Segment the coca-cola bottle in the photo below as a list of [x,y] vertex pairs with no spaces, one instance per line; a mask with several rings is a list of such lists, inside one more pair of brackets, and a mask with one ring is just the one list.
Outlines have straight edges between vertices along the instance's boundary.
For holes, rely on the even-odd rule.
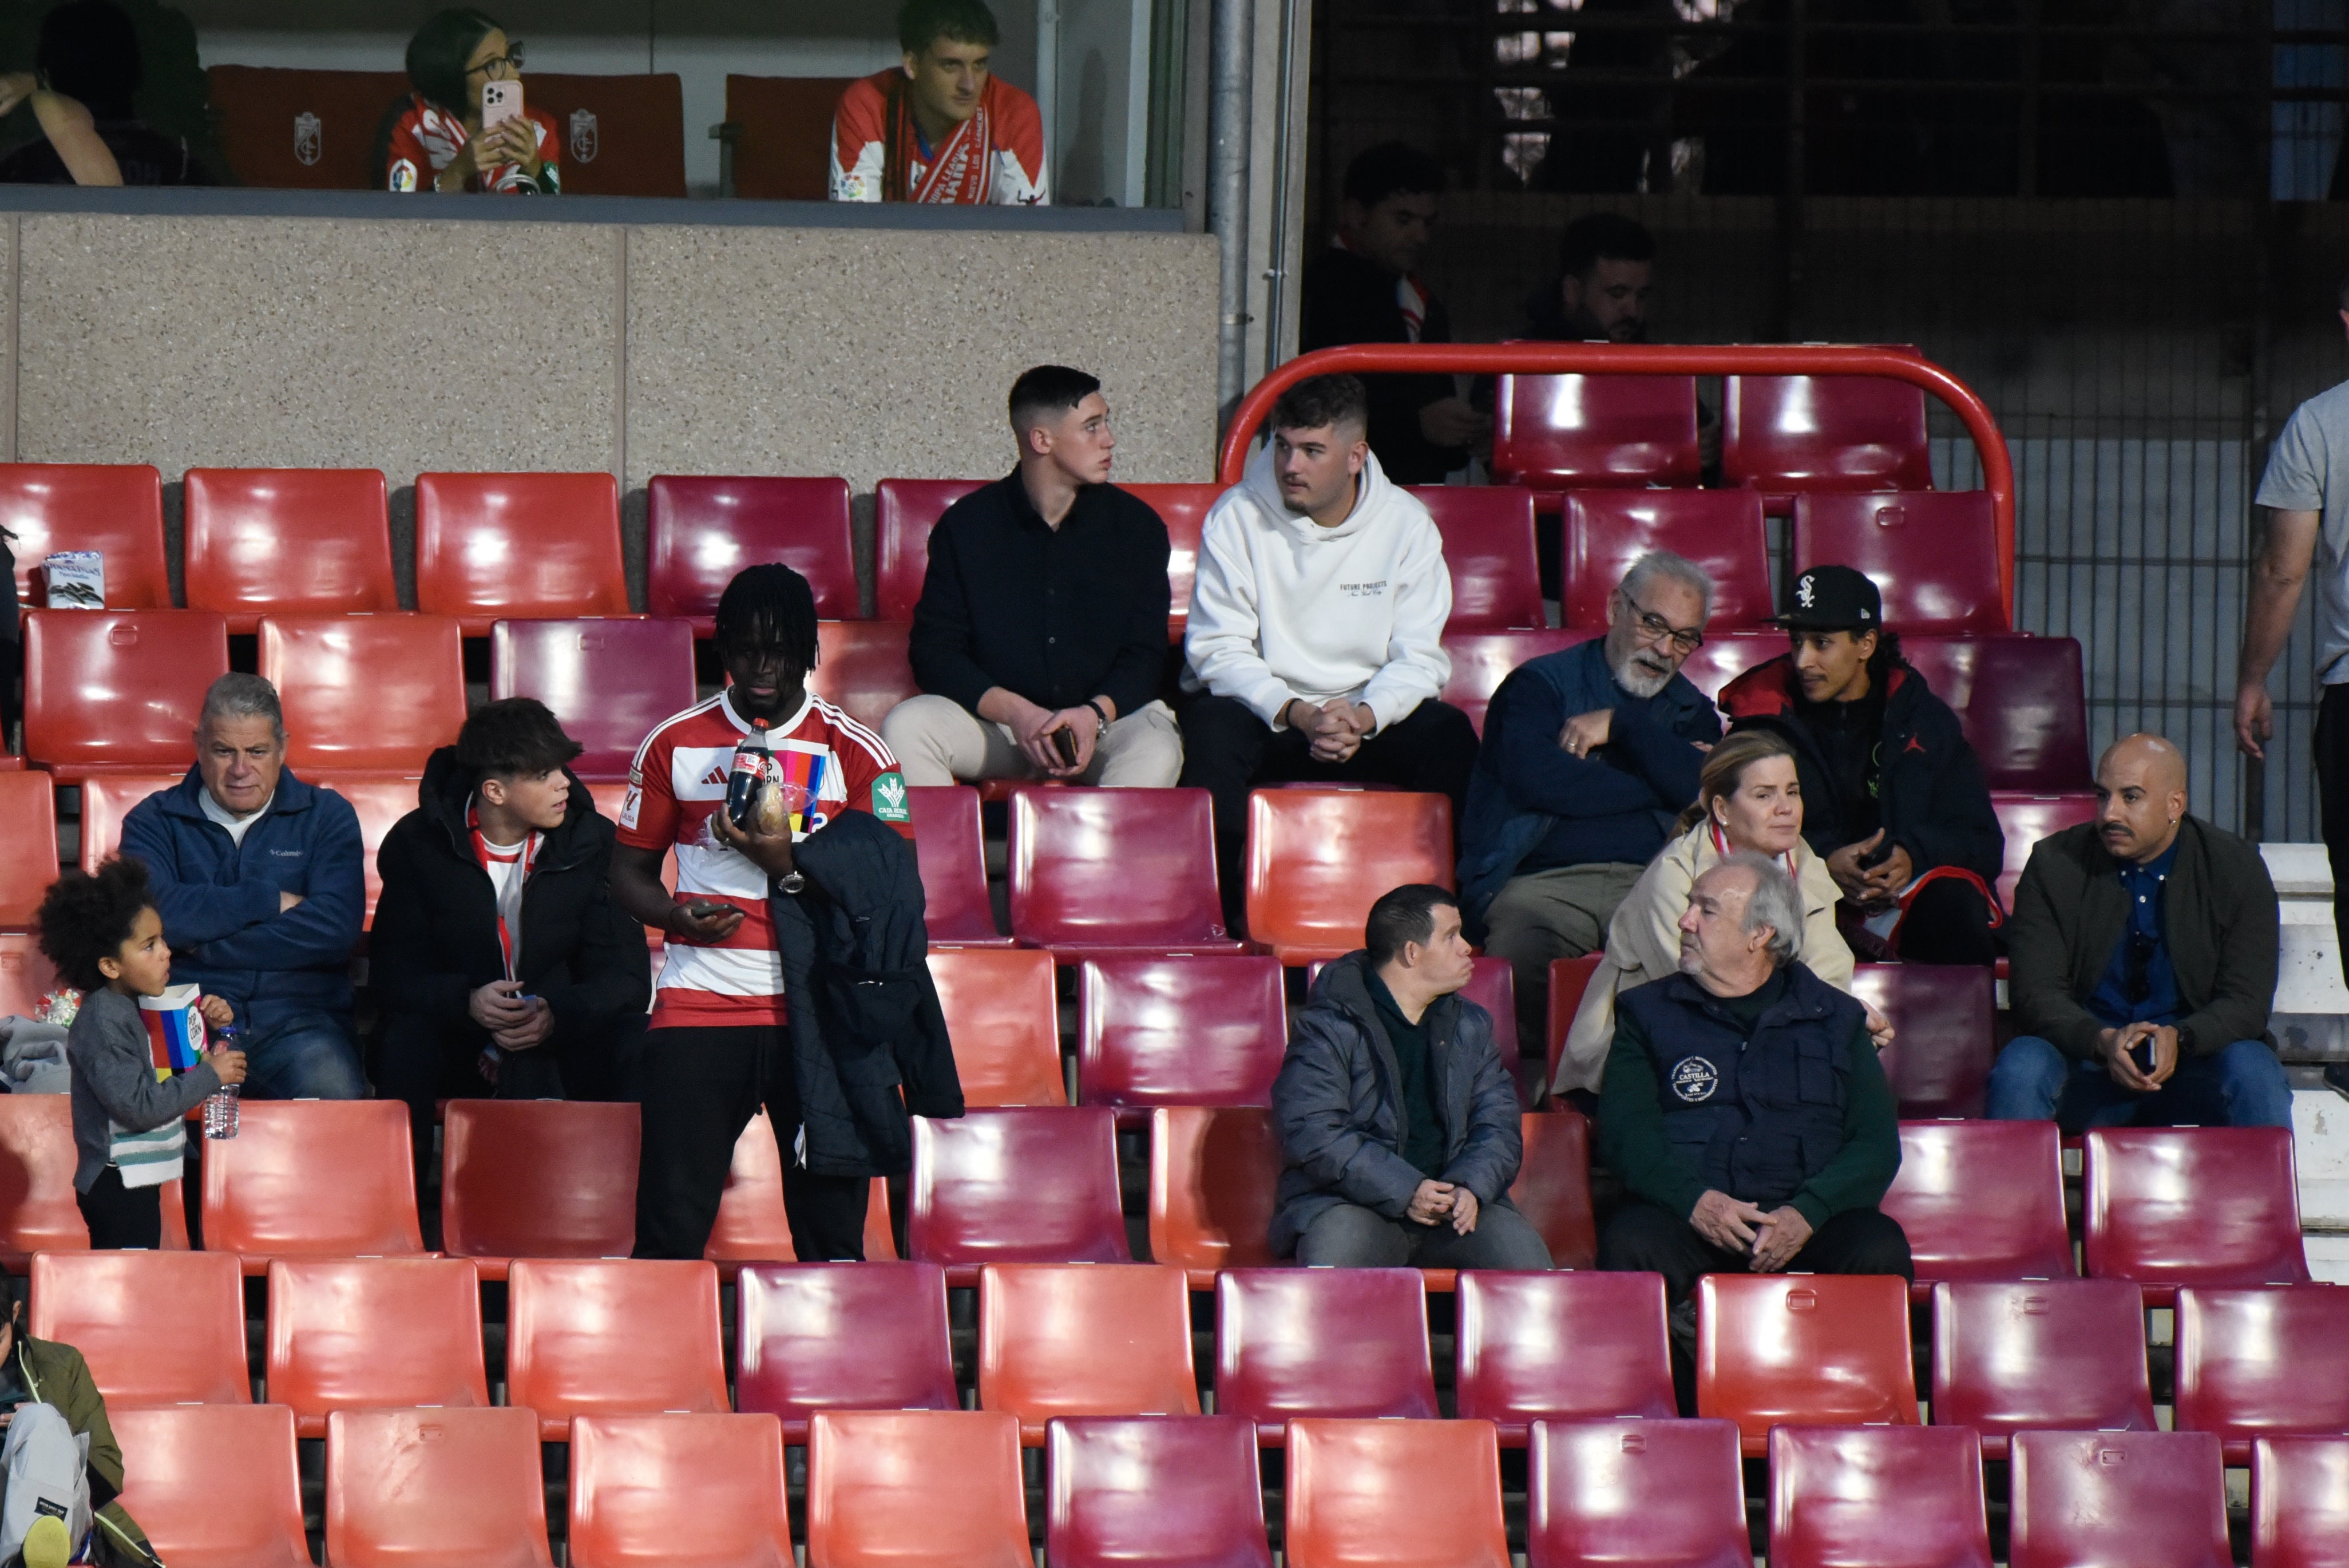
[[725,811],[736,827],[748,831],[761,793],[771,777],[771,752],[767,736],[767,720],[754,718],[752,732],[739,741],[730,771]]

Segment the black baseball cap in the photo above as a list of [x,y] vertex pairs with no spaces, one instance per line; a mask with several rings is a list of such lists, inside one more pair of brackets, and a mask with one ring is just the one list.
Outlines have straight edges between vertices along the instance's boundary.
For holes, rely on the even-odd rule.
[[1883,622],[1880,592],[1870,578],[1852,567],[1829,565],[1812,567],[1798,575],[1790,587],[1786,612],[1775,618],[1775,623],[1792,629],[1870,631],[1879,629]]

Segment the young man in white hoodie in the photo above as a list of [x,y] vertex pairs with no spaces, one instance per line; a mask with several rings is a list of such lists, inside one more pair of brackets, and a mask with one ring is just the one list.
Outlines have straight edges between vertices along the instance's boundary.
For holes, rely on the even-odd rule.
[[1449,796],[1457,824],[1479,745],[1468,717],[1437,699],[1451,670],[1440,639],[1452,605],[1440,535],[1424,505],[1385,478],[1367,442],[1367,394],[1356,377],[1334,374],[1301,381],[1280,397],[1271,414],[1272,442],[1251,460],[1245,481],[1220,498],[1205,522],[1185,640],[1183,784],[1212,791],[1226,914],[1237,931],[1241,903],[1247,794],[1257,784],[1285,781],[1375,782]]

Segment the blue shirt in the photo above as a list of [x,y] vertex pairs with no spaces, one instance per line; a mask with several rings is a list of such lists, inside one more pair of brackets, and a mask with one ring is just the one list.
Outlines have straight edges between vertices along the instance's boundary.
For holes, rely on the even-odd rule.
[[[2116,872],[2129,900],[2129,920],[2097,986],[2086,1002],[2087,1011],[2109,1027],[2140,1022],[2168,1025],[2178,1019],[2181,1010],[2174,968],[2167,950],[2162,891],[2178,852],[2175,838],[2168,848],[2148,864],[2124,863]],[[2133,987],[2133,972],[2142,977]],[[2142,993],[2131,1001],[2132,990]]]

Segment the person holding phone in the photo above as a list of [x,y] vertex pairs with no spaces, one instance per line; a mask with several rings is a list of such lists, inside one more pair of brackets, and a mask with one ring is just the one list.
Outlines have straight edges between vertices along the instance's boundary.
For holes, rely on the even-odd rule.
[[558,194],[561,188],[558,160],[562,131],[550,115],[524,106],[521,71],[524,47],[483,11],[454,7],[433,15],[413,36],[405,60],[412,92],[388,110],[376,161],[386,188],[394,192],[487,192],[504,194]]

